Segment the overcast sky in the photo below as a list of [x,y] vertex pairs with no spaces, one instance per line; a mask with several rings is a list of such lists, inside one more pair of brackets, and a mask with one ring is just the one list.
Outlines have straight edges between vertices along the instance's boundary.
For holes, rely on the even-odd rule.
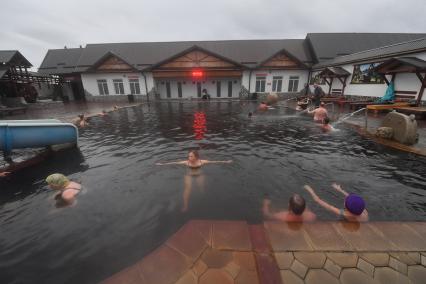
[[422,33],[426,32],[426,0],[372,0],[368,1],[336,0],[216,0],[209,1],[197,0],[114,0],[1,0],[0,33],[0,50],[8,49],[19,50],[35,67],[39,67],[48,49],[84,46],[88,43],[116,42],[160,41],[243,39],[304,38],[308,32],[397,32]]

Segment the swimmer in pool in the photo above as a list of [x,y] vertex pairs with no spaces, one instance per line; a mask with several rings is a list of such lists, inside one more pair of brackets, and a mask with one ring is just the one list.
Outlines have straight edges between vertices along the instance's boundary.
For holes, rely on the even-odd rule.
[[76,195],[81,191],[81,185],[75,182],[70,181],[67,177],[61,174],[57,173],[49,175],[46,179],[46,181],[51,189],[58,190],[61,192],[56,196],[60,195],[61,199],[67,204],[72,204],[75,200]]
[[97,115],[99,116],[107,116],[107,111],[106,110],[102,110],[102,112]]
[[204,176],[201,171],[201,167],[207,164],[230,163],[233,161],[231,160],[222,161],[218,161],[200,160],[199,154],[197,150],[191,150],[188,154],[188,160],[175,162],[163,163],[156,163],[156,165],[183,165],[187,166],[189,170],[184,178],[183,204],[181,211],[186,212],[189,206],[189,200],[191,195],[192,189],[192,184],[194,180],[202,191],[204,188]]
[[314,115],[314,122],[323,123],[323,121],[327,116],[328,118],[328,113],[326,108],[325,107],[325,103],[323,102],[321,102],[319,108],[317,108],[313,110],[309,110],[308,113]]
[[268,105],[264,102],[262,101],[258,107],[258,110],[261,111],[267,111],[269,109]]
[[304,198],[298,194],[294,194],[289,198],[288,210],[280,211],[281,212],[272,213],[270,209],[270,205],[271,201],[266,196],[263,201],[263,205],[262,210],[265,217],[270,219],[275,220],[286,222],[310,222],[315,221],[316,215],[306,207],[306,203]]
[[9,175],[11,173],[9,172],[0,172],[0,177],[5,177]]
[[334,130],[333,126],[332,126],[329,124],[330,120],[327,116],[325,119],[324,117],[323,124],[321,126],[322,130],[325,132],[333,131]]
[[315,202],[316,202],[327,210],[341,217],[347,221],[352,222],[367,222],[369,219],[368,212],[365,208],[365,202],[362,197],[355,194],[349,194],[343,190],[341,186],[333,182],[332,186],[335,190],[341,193],[345,196],[344,203],[344,208],[340,209],[324,201],[318,197],[313,189],[308,185],[303,186],[311,195]]
[[81,114],[77,116],[77,118],[73,120],[73,124],[77,126],[78,127],[82,127],[82,128],[88,125],[87,120],[84,114]]

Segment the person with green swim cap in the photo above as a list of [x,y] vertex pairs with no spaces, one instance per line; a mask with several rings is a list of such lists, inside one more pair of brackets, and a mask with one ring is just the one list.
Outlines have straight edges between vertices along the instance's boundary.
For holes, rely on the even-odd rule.
[[49,175],[46,179],[46,181],[51,189],[57,190],[61,191],[60,196],[63,201],[68,204],[72,204],[75,200],[75,196],[79,193],[81,189],[81,185],[75,182],[70,181],[67,177],[62,174],[58,173],[57,173]]

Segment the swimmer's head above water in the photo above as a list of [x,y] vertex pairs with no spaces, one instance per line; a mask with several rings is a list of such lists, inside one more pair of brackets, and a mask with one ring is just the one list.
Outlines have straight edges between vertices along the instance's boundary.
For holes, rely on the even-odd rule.
[[301,215],[304,211],[306,207],[306,203],[303,197],[298,194],[294,194],[289,200],[289,211],[290,211],[296,215]]
[[49,175],[46,179],[47,184],[48,182],[49,187],[55,190],[61,190],[65,188],[70,182],[70,180],[65,176],[61,174],[57,173]]
[[346,209],[351,213],[355,215],[361,215],[365,208],[365,202],[362,197],[359,196],[355,194],[349,194],[345,199],[345,200],[344,204]]
[[199,154],[197,150],[190,150],[188,154],[188,161],[193,162],[197,162],[195,161],[199,160]]

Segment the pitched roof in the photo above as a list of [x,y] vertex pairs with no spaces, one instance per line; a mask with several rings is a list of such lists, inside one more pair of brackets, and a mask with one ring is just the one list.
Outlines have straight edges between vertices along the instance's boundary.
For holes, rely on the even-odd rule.
[[14,60],[15,60],[14,64],[18,64],[21,66],[31,67],[32,66],[31,64],[19,51],[15,50],[0,50],[0,64],[3,63],[6,65],[9,65],[13,59]]
[[385,58],[418,52],[426,51],[426,37],[418,39],[404,42],[398,43],[360,52],[351,54],[346,56],[342,56],[326,61],[320,63],[313,66],[314,70],[328,66],[333,66],[340,65],[348,63],[371,60],[379,60]]
[[324,75],[328,74],[333,75],[338,77],[349,76],[351,73],[344,69],[340,67],[327,67],[319,74]]
[[73,72],[82,53],[85,48],[68,48],[64,49],[52,49],[48,51],[44,59],[39,68],[39,72],[43,74],[58,74],[71,73]]
[[9,68],[0,67],[0,79],[4,76],[9,69]]
[[425,33],[419,34],[421,33],[308,33],[306,37],[307,41],[311,48],[311,50],[316,61],[320,63],[326,60],[329,60],[336,57],[351,54],[365,50],[368,50],[401,42],[413,40],[426,37]]
[[67,73],[63,71],[73,70],[73,72],[83,72],[85,71],[107,53],[111,52],[119,56],[139,70],[143,70],[164,60],[191,48],[197,46],[207,51],[243,65],[247,67],[255,67],[261,62],[283,49],[305,64],[309,64],[311,60],[308,49],[304,44],[304,39],[283,39],[279,40],[241,40],[219,41],[195,41],[173,42],[153,42],[131,43],[119,43],[89,44],[85,47],[76,63],[72,60],[61,69],[58,68],[57,63],[67,61],[60,58],[70,58],[69,52],[73,49],[49,50],[45,58],[40,67],[41,72]]
[[426,71],[426,61],[423,60],[415,57],[400,57],[398,58],[392,58],[385,61],[379,65],[375,67],[375,70],[380,73],[384,73],[386,74],[395,72],[395,71],[391,69],[402,65],[410,67],[407,69],[413,72],[422,72]]

